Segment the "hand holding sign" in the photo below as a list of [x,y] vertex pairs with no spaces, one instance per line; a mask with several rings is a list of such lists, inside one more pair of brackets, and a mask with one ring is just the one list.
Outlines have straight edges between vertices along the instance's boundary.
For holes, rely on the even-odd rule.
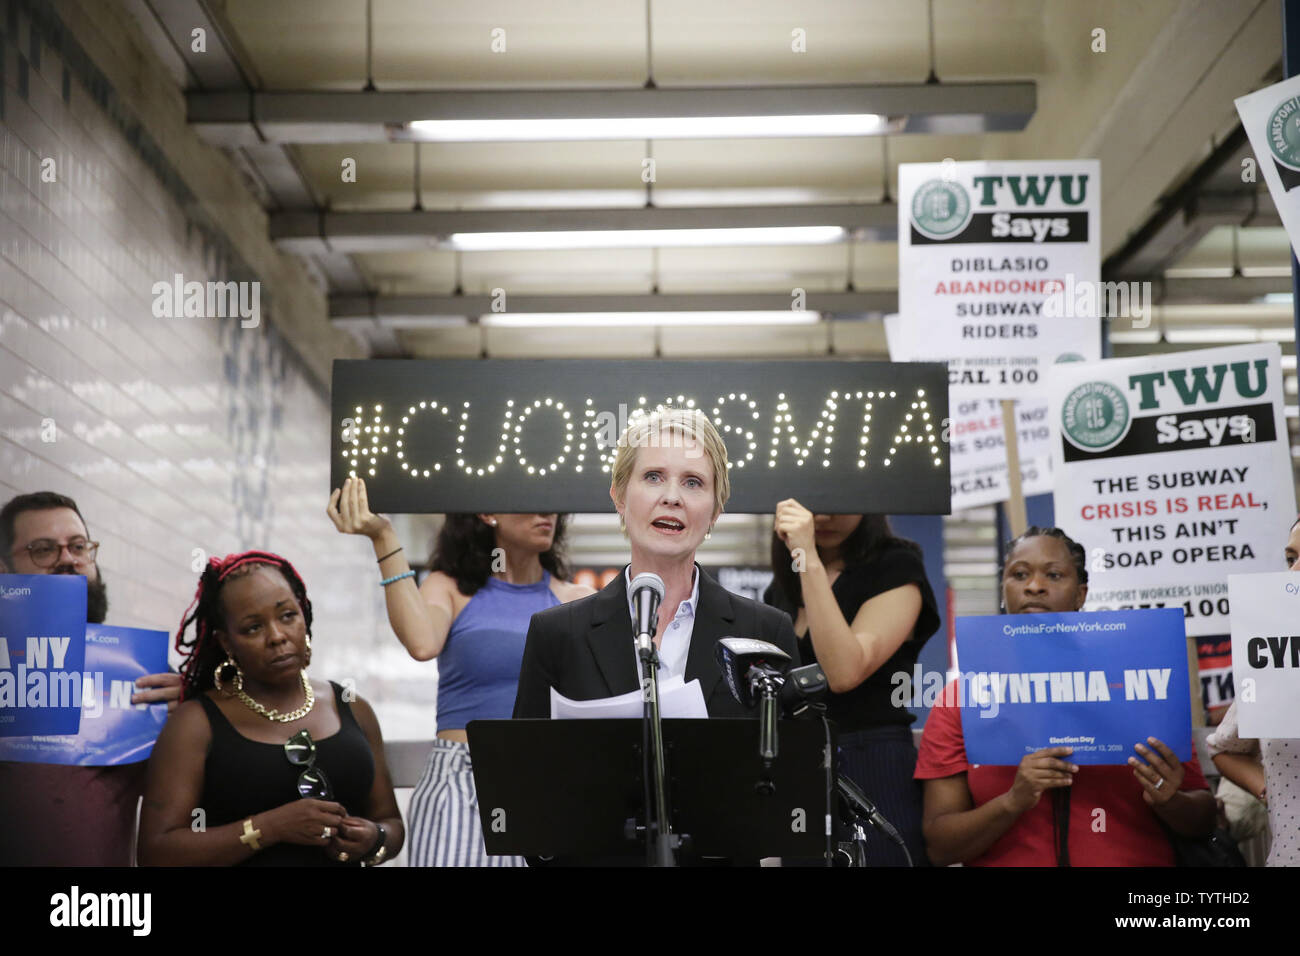
[[343,533],[365,535],[373,540],[391,527],[390,519],[370,512],[364,479],[348,477],[342,487],[332,491],[327,508],[327,514],[338,530]]
[[1059,746],[1040,749],[1027,755],[1021,760],[1011,789],[1006,795],[1014,812],[1024,813],[1036,806],[1045,790],[1071,786],[1079,766],[1060,759],[1073,753],[1072,747]]
[[131,696],[132,705],[159,703],[166,702],[169,714],[178,706],[181,689],[181,679],[179,674],[168,672],[163,673],[147,674],[134,681],[137,688],[156,688],[138,691]]
[[1154,737],[1147,737],[1151,749],[1139,743],[1134,748],[1147,763],[1135,757],[1128,758],[1128,764],[1134,768],[1134,775],[1143,788],[1143,798],[1147,804],[1154,807],[1166,803],[1179,791],[1185,774],[1184,767],[1175,754],[1161,741]]
[[776,509],[774,524],[774,530],[793,555],[801,550],[805,557],[816,554],[814,514],[791,497],[779,502]]

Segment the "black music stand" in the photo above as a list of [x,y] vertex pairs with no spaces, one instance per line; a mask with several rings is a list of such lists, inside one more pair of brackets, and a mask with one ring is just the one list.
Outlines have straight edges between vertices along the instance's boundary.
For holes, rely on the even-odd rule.
[[[644,863],[644,800],[641,720],[476,720],[467,727],[486,851],[490,854],[562,858],[564,862]],[[663,724],[674,833],[689,839],[682,851],[685,859],[716,857],[755,861],[768,856],[822,857],[826,847],[824,823],[827,806],[824,727],[820,722],[782,721],[779,726],[781,751],[767,773],[758,754],[759,723],[746,719],[664,719]],[[764,778],[772,784],[770,795],[762,792]]]

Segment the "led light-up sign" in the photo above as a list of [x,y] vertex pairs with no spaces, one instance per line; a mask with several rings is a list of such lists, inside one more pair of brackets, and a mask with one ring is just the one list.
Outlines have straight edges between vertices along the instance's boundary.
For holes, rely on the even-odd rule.
[[[949,513],[948,449],[941,436],[947,411],[947,371],[942,364],[825,360],[795,361],[403,360],[335,361],[332,393],[331,482],[337,488],[349,474],[365,478],[372,510],[391,513],[611,511],[608,493],[618,440],[627,425],[660,406],[699,409],[712,421],[727,445],[732,491],[728,513],[771,513],[779,500],[790,496],[821,513]],[[650,440],[680,441],[674,431]]]

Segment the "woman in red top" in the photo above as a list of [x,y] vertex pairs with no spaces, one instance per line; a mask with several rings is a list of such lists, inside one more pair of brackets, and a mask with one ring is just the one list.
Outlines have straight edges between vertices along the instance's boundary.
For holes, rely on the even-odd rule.
[[[1137,745],[1126,766],[1079,766],[1068,761],[1073,748],[1063,746],[1044,748],[1024,757],[1018,766],[971,765],[967,762],[956,694],[947,694],[931,711],[922,738],[915,777],[924,781],[923,829],[929,856],[936,865],[1013,866],[1174,866],[1173,849],[1160,823],[1188,837],[1208,836],[1214,825],[1215,803],[1197,762],[1181,763],[1167,745],[1151,736]],[[1008,546],[1003,575],[1003,600],[1006,613],[1073,612],[1082,607],[1088,590],[1084,549],[1058,529],[1031,527]]]

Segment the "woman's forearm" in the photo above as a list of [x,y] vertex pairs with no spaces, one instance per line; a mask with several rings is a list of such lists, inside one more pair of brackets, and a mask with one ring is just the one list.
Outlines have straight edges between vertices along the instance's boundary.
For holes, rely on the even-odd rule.
[[967,862],[983,854],[1020,819],[1022,812],[1014,808],[1005,792],[992,800],[971,810],[948,813],[936,817],[922,826],[929,857],[935,866],[944,866]]
[[386,834],[384,845],[386,849],[385,859],[390,860],[400,853],[404,845],[405,834],[404,825],[400,816],[394,816],[374,821],[383,826]]
[[1184,836],[1197,837],[1206,836],[1213,830],[1215,821],[1215,802],[1212,794],[1207,789],[1196,791],[1179,791],[1165,803],[1154,806],[1153,810],[1161,820],[1176,832]]
[[801,575],[801,588],[809,632],[817,660],[826,674],[831,692],[843,693],[853,690],[880,668],[898,648],[898,642],[890,643],[878,633],[856,631],[845,618],[834,595],[825,569],[819,559],[813,558]]
[[1212,759],[1216,767],[1225,778],[1246,790],[1258,799],[1263,799],[1266,786],[1266,775],[1258,757],[1246,754],[1224,752],[1214,755]]
[[252,834],[246,833],[243,820],[211,829],[194,830],[188,825],[179,826],[140,841],[139,862],[141,866],[232,866],[245,861],[278,841],[268,814],[258,814],[251,817]]
[[842,613],[834,596],[825,568],[813,554],[801,574],[801,588],[808,628],[818,662],[826,675],[832,692],[842,693],[854,688],[865,678],[866,654]]
[[[389,623],[399,640],[414,659],[424,661],[435,658],[441,653],[451,626],[451,619],[444,610],[432,607],[421,594],[415,578],[409,577],[383,587]],[[386,557],[380,564],[381,580],[405,573],[411,569],[395,533],[390,526],[372,540],[376,557]]]

